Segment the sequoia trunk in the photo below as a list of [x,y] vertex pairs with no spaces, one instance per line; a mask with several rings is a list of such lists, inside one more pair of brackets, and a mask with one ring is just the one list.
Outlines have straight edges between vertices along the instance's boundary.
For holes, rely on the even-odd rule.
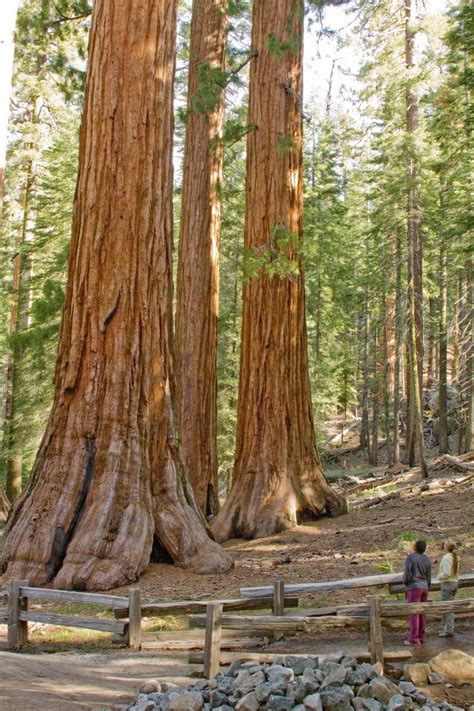
[[176,350],[177,408],[180,438],[180,453],[201,510],[206,514],[216,514],[218,509],[217,458],[216,440],[217,431],[216,370],[218,291],[218,263],[221,219],[220,194],[223,156],[222,135],[224,112],[224,77],[226,41],[226,0],[194,0],[192,17],[188,88],[188,102],[183,177],[183,191],[180,224],[176,322]]
[[314,518],[326,512],[337,514],[344,510],[344,502],[331,489],[322,472],[315,447],[308,375],[303,273],[298,251],[302,234],[302,46],[303,12],[301,4],[292,0],[256,0],[253,4],[252,48],[257,54],[251,64],[248,125],[255,128],[248,134],[247,157],[245,248],[250,262],[257,269],[244,283],[242,337],[236,451],[232,491],[212,526],[220,540],[233,536],[262,537],[294,525],[303,518]]
[[174,561],[203,573],[229,568],[232,559],[209,537],[175,450],[173,425],[172,320],[172,117],[176,8],[172,0],[98,0],[94,3],[90,45],[68,280],[57,361],[53,407],[26,492],[15,505],[8,522],[1,558],[8,578],[26,578],[35,586],[52,580],[59,588],[104,589],[130,582],[142,572],[152,556],[167,553]]

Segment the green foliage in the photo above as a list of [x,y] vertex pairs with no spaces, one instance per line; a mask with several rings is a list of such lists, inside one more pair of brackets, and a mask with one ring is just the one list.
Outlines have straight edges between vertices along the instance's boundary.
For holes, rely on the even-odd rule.
[[192,98],[192,110],[197,113],[209,114],[214,111],[221,99],[223,90],[227,82],[227,73],[219,67],[212,67],[208,62],[204,62],[199,65],[198,76],[199,85],[196,92]]
[[285,134],[280,134],[278,139],[277,148],[280,155],[286,155],[290,151],[295,150],[297,146],[293,138]]
[[295,32],[291,32],[289,38],[283,41],[278,40],[274,33],[269,33],[267,40],[267,50],[278,59],[280,59],[286,51],[292,53],[296,53],[298,50],[298,36]]
[[284,224],[273,225],[270,241],[263,245],[244,250],[243,270],[245,279],[253,279],[265,274],[271,278],[276,276],[282,279],[297,277],[300,271],[298,256],[301,250],[301,240],[299,235],[291,233]]

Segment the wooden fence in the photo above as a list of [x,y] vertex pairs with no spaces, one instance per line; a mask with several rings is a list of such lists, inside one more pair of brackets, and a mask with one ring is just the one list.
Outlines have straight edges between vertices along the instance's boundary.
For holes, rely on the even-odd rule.
[[[10,581],[5,592],[0,592],[0,623],[8,625],[7,644],[9,649],[18,649],[28,641],[28,623],[33,622],[57,626],[88,629],[111,633],[114,641],[122,643],[137,651],[144,646],[148,648],[159,648],[164,644],[142,645],[142,617],[188,616],[193,613],[206,612],[211,602],[206,600],[194,601],[178,601],[154,603],[150,602],[141,603],[140,588],[129,588],[128,597],[110,595],[30,587],[27,581]],[[113,610],[115,619],[60,614],[49,611],[38,611],[29,609],[30,600],[98,605]],[[233,612],[271,609],[275,604],[273,595],[252,600],[244,598],[230,599],[219,601],[226,612]],[[298,598],[293,595],[278,600],[278,605],[290,608],[298,607]],[[190,649],[185,640],[181,648]],[[240,641],[252,642],[248,638]],[[177,635],[185,636],[184,632]]]
[[[313,593],[330,591],[356,589],[361,588],[383,587],[388,586],[390,593],[404,592],[401,573],[395,573],[328,581],[291,584],[285,584],[284,589],[286,594],[300,595],[303,593]],[[262,586],[258,587],[248,587],[240,589],[241,597],[251,598],[253,599],[267,596],[272,594],[273,590],[272,586]],[[474,574],[466,574],[459,577],[459,587],[474,587]],[[435,591],[440,589],[440,580],[433,580],[431,590]]]
[[[196,615],[191,618],[192,624],[206,627],[206,644],[203,654],[191,654],[189,661],[193,663],[203,663],[205,676],[210,679],[216,674],[221,663],[229,663],[229,655],[221,655],[221,635],[223,629],[244,630],[248,633],[271,634],[306,632],[316,632],[323,628],[348,625],[364,627],[368,632],[369,656],[372,663],[380,662],[383,670],[384,661],[411,657],[411,653],[407,652],[384,653],[383,645],[382,622],[383,618],[404,618],[412,614],[419,613],[431,616],[437,616],[450,612],[474,616],[474,598],[449,601],[439,601],[420,603],[407,603],[383,602],[379,596],[369,596],[367,603],[338,610],[340,614],[317,617],[311,616],[244,616],[224,615],[222,605],[218,603],[209,603],[206,616]],[[258,659],[260,655],[251,655],[251,659]]]
[[[132,649],[139,649],[139,644],[141,620],[139,588],[130,588],[128,597],[30,587],[27,581],[12,580],[8,583],[6,591],[0,595],[0,603],[8,607],[0,607],[0,622],[8,625],[7,644],[9,649],[18,649],[28,641],[28,622],[34,622],[50,625],[89,629],[121,635],[125,638]],[[30,610],[29,603],[31,599],[52,602],[91,604],[127,610],[128,622],[101,618],[59,614],[53,612]]]
[[[114,640],[127,645],[132,649],[204,649],[203,653],[190,655],[190,661],[202,660],[207,677],[214,672],[220,661],[230,658],[231,652],[223,653],[222,649],[231,649],[263,645],[266,638],[307,631],[314,633],[332,627],[356,626],[368,630],[371,650],[370,658],[380,662],[384,655],[379,621],[386,618],[403,617],[418,611],[439,615],[451,611],[462,617],[474,615],[474,603],[471,599],[448,602],[412,603],[381,602],[379,598],[371,596],[365,604],[305,609],[303,614],[298,609],[298,593],[371,587],[389,586],[390,592],[399,592],[401,574],[391,574],[313,583],[289,584],[278,578],[272,586],[240,589],[242,597],[233,599],[159,602],[141,602],[140,589],[136,587],[130,588],[127,596],[120,597],[112,595],[58,590],[30,587],[27,581],[9,581],[6,591],[0,592],[0,624],[8,624],[8,648],[19,649],[28,639],[28,622],[34,622],[51,625],[82,628],[110,632]],[[58,614],[54,612],[28,609],[30,600],[98,605],[113,610],[114,619]],[[165,617],[171,615],[189,616],[190,630],[157,634],[157,641],[151,643],[143,640],[142,617]],[[467,574],[460,577],[460,587],[474,586],[474,574]],[[270,615],[232,614],[266,609],[272,610]],[[432,589],[439,589],[439,581],[434,580]]]

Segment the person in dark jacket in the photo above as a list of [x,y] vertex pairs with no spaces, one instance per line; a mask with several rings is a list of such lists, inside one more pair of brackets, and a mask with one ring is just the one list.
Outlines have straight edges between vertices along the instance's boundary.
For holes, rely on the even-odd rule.
[[[427,543],[423,540],[418,540],[414,545],[413,552],[408,555],[404,563],[403,582],[405,586],[407,601],[411,603],[423,602],[427,601],[429,591],[431,587],[431,560],[425,553]],[[410,629],[409,636],[405,643],[407,645],[423,644],[425,641],[426,619],[426,615],[422,614],[414,614],[410,616]]]

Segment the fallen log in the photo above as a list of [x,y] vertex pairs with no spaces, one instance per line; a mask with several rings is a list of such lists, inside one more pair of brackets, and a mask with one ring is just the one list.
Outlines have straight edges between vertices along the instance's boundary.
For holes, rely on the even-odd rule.
[[444,454],[443,458],[450,466],[456,469],[461,472],[474,472],[474,462],[467,462],[448,454]]
[[386,494],[381,494],[381,495],[358,503],[351,506],[351,510],[358,510],[372,507],[391,500],[400,499],[402,494],[398,491],[394,491]]

